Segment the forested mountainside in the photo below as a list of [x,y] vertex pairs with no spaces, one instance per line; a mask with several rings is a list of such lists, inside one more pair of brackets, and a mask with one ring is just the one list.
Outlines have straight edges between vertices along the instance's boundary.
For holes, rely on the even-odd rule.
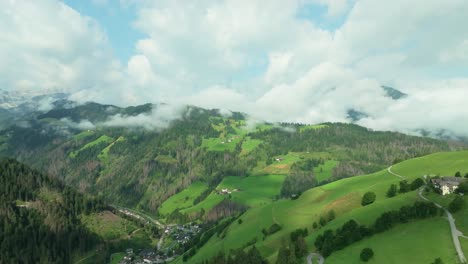
[[93,103],[77,105],[67,101],[57,101],[49,112],[35,112],[24,116],[13,126],[0,131],[0,154],[17,159],[39,170],[61,179],[71,186],[75,186],[79,191],[99,195],[111,203],[140,208],[156,214],[162,202],[195,182],[201,182],[209,187],[196,199],[201,202],[226,176],[240,176],[275,174],[287,176],[282,187],[282,196],[297,195],[308,188],[338,179],[377,171],[398,161],[439,151],[445,151],[464,147],[444,141],[389,132],[377,132],[351,124],[329,123],[319,125],[259,123],[252,125],[248,117],[240,113],[221,114],[219,110],[208,110],[195,107],[185,107],[177,117],[167,117],[166,126],[162,128],[147,126],[143,124],[127,126],[122,122],[110,125],[108,120],[137,120],[152,117],[161,105],[146,105],[124,108]]
[[130,215],[106,204],[103,199],[80,193],[73,187],[67,186],[55,177],[48,176],[12,159],[0,159],[0,251],[0,263],[81,263],[85,264],[100,263],[107,263],[112,252],[122,251],[129,247],[142,249],[152,247],[160,236],[160,232],[155,224],[135,215]]
[[48,177],[13,160],[4,159],[0,161],[0,241],[1,252],[0,257],[0,263],[70,263],[74,257],[95,249],[102,241],[99,236],[89,231],[78,219],[81,214],[89,214],[103,210],[104,206],[102,200],[87,197],[62,184],[54,178]]

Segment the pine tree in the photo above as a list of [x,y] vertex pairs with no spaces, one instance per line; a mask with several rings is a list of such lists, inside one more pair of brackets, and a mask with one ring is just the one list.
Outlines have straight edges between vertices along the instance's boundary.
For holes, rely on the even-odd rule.
[[396,196],[397,192],[397,185],[395,184],[391,184],[386,194],[388,198],[389,197],[390,198]]

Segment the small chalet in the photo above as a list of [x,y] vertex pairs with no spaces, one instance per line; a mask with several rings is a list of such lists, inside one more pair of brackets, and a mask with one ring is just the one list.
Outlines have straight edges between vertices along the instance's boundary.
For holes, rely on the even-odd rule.
[[443,177],[439,178],[431,179],[432,184],[435,188],[440,190],[442,195],[450,194],[454,192],[458,187],[461,182],[465,179],[458,177]]

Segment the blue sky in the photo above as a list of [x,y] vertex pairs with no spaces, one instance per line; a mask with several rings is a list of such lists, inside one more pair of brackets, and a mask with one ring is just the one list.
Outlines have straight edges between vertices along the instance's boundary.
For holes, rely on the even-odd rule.
[[119,57],[122,62],[126,62],[135,52],[135,43],[140,39],[145,36],[131,25],[136,19],[136,10],[134,5],[123,5],[119,4],[115,0],[115,4],[111,5],[103,1],[101,5],[99,1],[83,0],[64,0],[65,3],[80,13],[80,14],[88,16],[98,21],[103,30],[106,34],[116,55]]
[[329,31],[334,31],[341,27],[346,20],[346,18],[350,9],[345,10],[344,13],[336,16],[327,16],[328,10],[327,6],[325,5],[314,3],[310,3],[308,4],[303,4],[297,13],[297,18],[308,20],[315,24],[319,27]]

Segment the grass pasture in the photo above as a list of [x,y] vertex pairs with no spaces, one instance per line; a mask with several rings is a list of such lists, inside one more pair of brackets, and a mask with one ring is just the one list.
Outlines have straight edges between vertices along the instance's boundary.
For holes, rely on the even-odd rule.
[[211,192],[205,199],[199,203],[191,207],[181,210],[182,213],[189,213],[198,212],[202,210],[203,209],[204,211],[208,211],[215,206],[225,199],[225,197],[214,192]]
[[245,155],[251,152],[252,151],[264,141],[256,139],[251,139],[250,137],[246,137],[243,142],[242,147],[241,155]]
[[116,215],[109,211],[102,211],[104,212],[89,214],[91,215],[83,215],[81,220],[85,226],[89,229],[102,237],[106,240],[127,239],[128,234],[136,230],[137,226],[132,222],[122,218],[120,216]]
[[72,158],[74,158],[82,151],[97,145],[104,142],[109,144],[113,142],[113,138],[110,137],[105,135],[103,135],[101,136],[95,140],[88,143],[78,150],[77,151],[73,151],[68,155]]
[[314,168],[314,174],[318,182],[323,182],[321,181],[328,180],[332,175],[333,169],[338,165],[338,161],[334,160],[326,160],[324,164],[322,165],[320,165],[316,168]]
[[446,219],[442,217],[428,219],[411,222],[407,224],[401,224],[384,233],[378,234],[353,244],[339,251],[333,253],[325,262],[337,264],[359,264],[364,263],[359,259],[359,255],[362,249],[368,247],[373,249],[374,253],[374,257],[367,263],[371,264],[384,263],[392,264],[405,263],[432,263],[436,257],[440,257],[444,263],[458,263],[455,250],[452,242],[448,223]]
[[328,125],[323,124],[320,124],[316,125],[306,125],[299,128],[299,131],[302,132],[306,131],[307,130],[313,130],[320,129],[328,127]]
[[228,135],[227,137],[223,138],[205,138],[203,139],[201,147],[205,148],[209,151],[230,151],[230,152],[234,151],[237,144],[241,141],[241,137],[237,135]]
[[159,211],[163,216],[169,214],[177,209],[184,209],[193,206],[194,199],[201,195],[204,191],[208,189],[208,185],[204,183],[200,182],[194,182],[188,187],[182,191],[172,196],[168,199],[160,206]]
[[85,138],[95,134],[95,132],[91,130],[87,130],[83,131],[73,136],[73,139],[77,141],[81,140]]
[[231,200],[253,207],[266,204],[271,203],[274,198],[279,195],[282,184],[285,178],[283,175],[266,175],[262,176],[238,177],[233,176],[224,178],[223,180],[216,189],[219,190],[226,188],[230,190],[237,189],[240,191],[234,192],[229,196]]
[[[273,163],[267,166],[263,169],[265,173],[270,174],[288,174],[290,169],[291,165],[301,160],[309,158],[312,159],[316,159],[321,158],[326,160],[331,158],[331,154],[324,152],[290,152],[286,155],[283,155],[274,157],[274,159],[278,158],[282,160],[278,161],[274,160]],[[327,177],[324,173],[323,178]]]
[[[283,240],[288,240],[289,233],[298,228],[309,228],[309,234],[306,238],[310,251],[314,251],[313,244],[317,236],[327,229],[337,229],[348,220],[353,219],[364,225],[370,225],[384,212],[398,209],[405,205],[410,205],[419,199],[416,190],[390,198],[386,198],[386,192],[391,184],[398,184],[401,179],[384,170],[376,173],[344,179],[308,190],[298,200],[279,200],[252,208],[242,215],[243,224],[235,222],[230,225],[224,238],[212,237],[197,253],[191,260],[196,263],[216,254],[223,249],[226,253],[232,249],[241,248],[253,239],[257,241],[255,245],[260,251],[271,263],[275,263],[277,251]],[[443,216],[425,220],[419,220],[406,224],[399,224],[393,229],[358,242],[340,251],[335,252],[325,261],[329,263],[358,263],[356,256],[362,247],[371,245],[377,255],[372,263],[431,263],[435,258],[440,257],[447,263],[455,263],[454,247],[451,243],[448,223]],[[426,174],[434,174],[438,173],[451,175],[456,171],[468,172],[468,152],[458,152],[456,153],[440,153],[403,162],[394,166],[394,172],[407,176],[407,180],[411,181]],[[336,212],[336,219],[330,222],[323,228],[313,231],[312,224],[332,209]],[[360,205],[362,195],[368,191],[376,192],[377,200],[372,204],[364,207]],[[262,228],[268,228],[273,223],[277,223],[283,228],[279,231],[263,240]],[[464,248],[468,247],[467,241],[461,241]],[[464,227],[464,223],[460,219],[460,226]],[[459,213],[464,215],[466,209]]]
[[107,160],[108,156],[108,154],[113,145],[121,141],[123,141],[125,140],[123,136],[121,136],[116,140],[112,142],[112,143],[102,150],[100,154],[98,154],[98,158],[103,161]]
[[256,207],[265,205],[271,203],[279,193],[285,177],[284,175],[263,175],[261,176],[237,177],[233,176],[225,177],[221,183],[216,188],[218,191],[226,188],[230,190],[237,189],[240,191],[230,193],[230,195],[226,194],[218,194],[215,190],[211,193],[202,201],[196,205],[181,210],[182,213],[189,213],[198,212],[202,210],[208,211],[225,199],[229,199],[251,207]]
[[[416,192],[412,192],[389,199],[385,197],[385,193],[390,183],[397,183],[399,179],[385,171],[374,174],[350,178],[312,189],[306,192],[297,200],[279,200],[247,211],[242,217],[243,221],[241,225],[234,223],[230,225],[226,237],[222,239],[212,238],[207,245],[200,249],[198,254],[194,256],[194,262],[200,261],[214,254],[223,249],[228,251],[242,246],[253,239],[257,239],[256,247],[274,263],[276,252],[280,245],[282,239],[288,239],[289,233],[298,228],[311,228],[313,222],[318,221],[321,215],[327,214],[329,210],[334,209],[338,218],[326,225],[331,228],[340,226],[351,217],[364,224],[369,224],[384,211],[401,206],[417,199]],[[371,190],[377,193],[377,200],[374,204],[364,207],[360,205],[361,198],[364,193]],[[277,223],[284,228],[263,241],[262,228],[267,228],[273,223]],[[320,232],[314,232],[306,239],[311,246],[315,238]]]
[[110,256],[110,263],[113,264],[117,264],[121,262],[126,255],[126,254],[122,252],[117,252],[119,253],[115,253]]

